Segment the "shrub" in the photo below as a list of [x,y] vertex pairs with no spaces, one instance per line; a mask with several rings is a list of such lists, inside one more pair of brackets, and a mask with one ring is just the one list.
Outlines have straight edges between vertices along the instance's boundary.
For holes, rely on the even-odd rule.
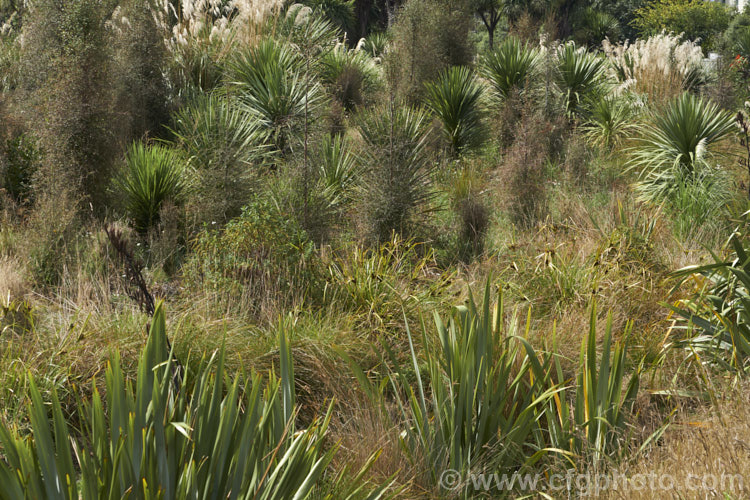
[[29,102],[39,105],[39,112],[33,114],[35,128],[45,155],[42,172],[37,178],[38,189],[52,195],[65,189],[80,190],[75,197],[83,197],[96,208],[95,213],[104,213],[103,207],[116,160],[120,153],[115,140],[121,136],[124,122],[113,118],[112,109],[115,88],[112,84],[111,39],[107,24],[115,7],[114,2],[93,2],[89,0],[74,0],[63,2],[39,0],[24,18],[22,54],[23,68],[21,86],[29,92]]
[[321,58],[322,69],[321,74],[321,80],[330,90],[333,95],[341,104],[345,110],[350,111],[370,100],[380,84],[379,68],[373,59],[363,50],[358,49],[348,50],[343,44],[339,44],[334,50],[328,51]]
[[154,0],[127,0],[119,7],[123,17],[112,21],[119,21],[116,40],[117,51],[120,61],[117,77],[122,86],[119,108],[127,110],[131,121],[128,139],[139,139],[145,134],[157,135],[162,132],[161,127],[169,121],[169,104],[172,99],[164,73],[169,60],[165,40],[167,33],[166,27],[160,26],[154,14],[155,7]]
[[363,189],[366,221],[371,236],[378,242],[389,241],[392,232],[402,233],[406,232],[416,213],[434,196],[429,186],[433,166],[425,150],[428,133],[425,113],[417,108],[403,107],[396,110],[391,105],[369,111],[360,118],[359,129],[364,143],[363,158],[365,170]]
[[314,246],[294,215],[283,210],[281,206],[268,196],[264,195],[253,198],[244,209],[241,215],[230,221],[221,229],[207,228],[197,236],[193,243],[191,255],[183,267],[187,288],[193,292],[202,291],[218,306],[239,308],[239,313],[253,317],[274,317],[282,307],[292,307],[306,300],[314,300],[320,290],[315,286],[319,277],[319,270]]
[[698,0],[653,0],[636,12],[636,17],[633,23],[639,30],[642,36],[656,35],[664,31],[679,34],[684,34],[687,39],[695,41],[700,40],[706,51],[714,50],[719,35],[728,27],[731,16],[731,8],[719,2],[706,2]]
[[668,199],[680,180],[689,180],[698,175],[703,168],[708,166],[711,154],[710,147],[716,143],[730,136],[735,130],[734,118],[731,113],[721,110],[716,104],[687,92],[670,102],[664,110],[653,117],[652,123],[644,126],[641,144],[633,149],[631,167],[640,169],[640,182],[638,189],[642,197],[651,201],[661,202]]
[[173,116],[175,146],[183,149],[196,178],[196,190],[192,193],[191,200],[198,222],[209,221],[224,222],[239,214],[241,209],[250,199],[258,172],[269,149],[264,146],[269,132],[232,100],[213,94],[199,96]]
[[483,91],[482,85],[476,78],[471,70],[465,67],[452,67],[440,75],[436,82],[428,83],[426,101],[428,107],[440,121],[442,125],[442,131],[453,154],[457,154],[469,148],[479,145],[482,139],[483,131],[480,101]]
[[548,118],[541,113],[531,113],[523,118],[517,126],[516,139],[504,157],[504,170],[506,177],[507,194],[509,198],[509,210],[512,221],[517,224],[528,227],[533,225],[539,220],[543,219],[547,212],[548,204],[547,194],[549,186],[547,168],[548,164],[547,160],[550,149],[550,139],[563,131],[555,130]]
[[398,95],[404,98],[408,103],[415,104],[420,101],[423,95],[425,82],[435,80],[441,72],[451,66],[460,65],[467,66],[472,62],[473,50],[469,41],[469,32],[472,26],[472,14],[467,0],[413,0],[404,4],[399,10],[394,24],[391,29],[392,37],[391,49],[386,58],[386,64],[390,65],[392,74],[391,83],[396,87]]
[[4,154],[0,163],[2,175],[2,186],[17,204],[33,204],[33,192],[32,192],[34,176],[39,167],[42,155],[35,141],[26,134],[20,134],[14,138],[10,138],[6,141]]
[[168,147],[160,145],[145,145],[141,143],[134,143],[127,152],[124,170],[116,181],[115,186],[123,200],[127,215],[132,219],[136,230],[143,233],[153,226],[158,222],[160,209],[163,203],[168,200],[175,202],[180,202],[185,194],[186,187],[185,170],[182,160],[176,152]]
[[539,56],[537,51],[522,44],[516,37],[507,37],[498,48],[483,58],[482,63],[483,74],[489,81],[492,87],[500,99],[506,99],[513,89],[522,89],[533,76],[539,62]]

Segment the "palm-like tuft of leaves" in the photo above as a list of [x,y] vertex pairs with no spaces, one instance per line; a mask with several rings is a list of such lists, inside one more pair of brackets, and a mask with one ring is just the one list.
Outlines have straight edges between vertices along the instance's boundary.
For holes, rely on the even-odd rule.
[[539,55],[537,50],[530,48],[514,37],[508,37],[499,45],[497,49],[484,58],[482,64],[482,72],[489,81],[497,96],[501,99],[505,99],[513,89],[521,89],[532,76],[538,65]]
[[575,114],[580,103],[587,97],[593,97],[602,89],[605,78],[606,59],[589,52],[584,48],[578,48],[572,43],[568,43],[558,48],[556,75],[557,84],[566,96],[566,111],[571,115]]
[[[119,357],[115,354],[105,373],[106,401],[95,387],[91,402],[80,402],[80,417],[84,424],[85,439],[72,438],[56,395],[52,394],[52,419],[50,423],[40,392],[32,382],[30,415],[34,437],[21,437],[17,430],[0,425],[0,439],[6,460],[0,461],[0,499],[33,498],[43,500],[83,500],[133,498],[193,499],[244,498],[266,499],[308,498],[337,450],[335,446],[323,451],[324,437],[331,416],[330,409],[324,418],[315,421],[306,429],[295,432],[294,420],[296,411],[291,350],[284,334],[280,334],[281,378],[269,373],[265,382],[260,375],[238,376],[225,388],[224,350],[202,362],[197,372],[186,371],[176,378],[173,357],[167,347],[165,314],[160,304],[155,312],[148,340],[140,359],[135,385],[125,378]],[[362,483],[364,470],[356,475],[357,481],[343,487],[340,493],[345,498],[359,497],[380,498],[387,485],[368,490]]]
[[689,93],[683,93],[668,104],[664,110],[653,117],[653,122],[645,127],[641,143],[633,152],[632,168],[639,168],[642,181],[638,186],[643,197],[651,201],[662,201],[668,198],[673,188],[682,180],[689,179],[699,174],[700,170],[707,166],[710,158],[710,146],[730,136],[734,130],[734,118],[731,113],[721,110],[715,103]]
[[177,112],[174,117],[174,143],[185,151],[189,164],[196,175],[201,194],[207,201],[211,212],[204,215],[212,220],[226,220],[239,214],[239,210],[249,199],[255,175],[269,148],[265,146],[269,132],[255,118],[224,97],[213,94],[198,97],[190,104]]
[[159,221],[159,213],[163,203],[168,200],[179,202],[185,194],[187,186],[184,164],[182,160],[175,150],[163,145],[147,145],[137,142],[130,147],[126,154],[125,169],[115,181],[115,187],[122,194],[127,214],[132,220],[137,231],[146,232]]
[[480,143],[483,131],[480,101],[483,91],[483,87],[469,68],[463,67],[452,67],[441,74],[437,81],[426,84],[426,99],[427,105],[434,115],[438,117],[442,125],[442,130],[453,153],[457,154]]
[[589,7],[584,10],[579,23],[580,28],[577,31],[577,38],[591,46],[599,46],[604,38],[616,39],[620,33],[620,27],[617,18],[606,12],[590,7]]
[[380,79],[379,67],[368,53],[363,50],[347,50],[344,44],[339,44],[334,50],[328,51],[321,57],[321,70],[320,79],[330,90],[346,110],[351,110],[360,105],[364,104],[367,96],[372,94],[377,89]]
[[357,177],[357,168],[356,161],[349,142],[345,136],[327,136],[322,140],[319,169],[319,173],[323,183],[324,196],[328,199],[332,207],[338,207],[350,200]]
[[257,45],[238,52],[232,61],[228,63],[230,87],[235,91],[243,108],[267,130],[274,145],[282,152],[286,148],[289,130],[305,115],[305,102],[310,108],[316,105],[320,96],[318,83],[306,83],[303,72],[304,61],[290,46],[270,39],[265,39]]
[[392,106],[385,106],[365,112],[360,118],[359,129],[364,141],[363,151],[360,157],[365,167],[363,188],[369,222],[374,238],[381,242],[390,240],[393,231],[405,232],[414,213],[434,196],[429,186],[433,167],[425,151],[429,131],[425,112],[417,108],[402,107],[397,110]]
[[365,51],[373,57],[376,58],[380,58],[385,54],[390,40],[387,32],[377,32],[369,34],[366,38],[360,40],[358,45]]
[[352,33],[356,28],[355,21],[354,0],[304,0],[302,3],[321,13],[325,19],[338,28],[341,32]]
[[618,145],[632,133],[635,128],[633,109],[628,101],[623,98],[608,96],[594,102],[587,111],[588,122],[584,128],[586,136],[590,143],[603,149],[609,150]]

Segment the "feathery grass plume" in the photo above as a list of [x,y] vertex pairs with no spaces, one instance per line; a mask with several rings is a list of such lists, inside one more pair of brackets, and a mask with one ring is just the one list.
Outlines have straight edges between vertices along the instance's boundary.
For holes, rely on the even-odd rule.
[[287,8],[285,13],[270,20],[267,27],[268,35],[281,41],[285,41],[304,58],[317,63],[321,56],[334,48],[343,36],[343,33],[320,12],[302,4],[292,4]]
[[146,145],[137,141],[127,150],[124,170],[115,181],[115,187],[123,198],[127,215],[132,219],[136,230],[143,233],[158,222],[160,209],[163,203],[168,200],[180,203],[186,193],[186,180],[184,163],[179,154],[172,148],[160,144]]
[[379,242],[389,241],[392,232],[402,233],[406,232],[415,215],[435,195],[430,186],[431,173],[434,167],[425,150],[428,134],[426,113],[419,108],[401,107],[397,110],[390,105],[369,110],[360,116],[359,128],[364,144],[361,156],[365,169],[362,186],[367,224],[374,239]]
[[442,130],[451,151],[454,155],[479,144],[483,136],[482,115],[480,100],[484,90],[481,82],[477,79],[472,70],[466,67],[452,67],[440,75],[437,81],[426,83],[426,103],[431,112],[439,119],[442,126]]
[[647,97],[650,102],[661,104],[678,95],[685,90],[695,90],[707,80],[702,49],[697,43],[689,40],[683,41],[680,35],[662,33],[645,39],[640,39],[632,43],[626,42],[614,45],[606,38],[602,43],[603,51],[610,63],[610,74],[618,80],[620,92],[628,90]]
[[[0,438],[5,458],[0,464],[0,494],[4,498],[87,500],[122,497],[175,499],[252,498],[269,500],[287,498],[308,499],[321,483],[325,471],[337,451],[337,445],[324,450],[325,437],[332,413],[332,406],[306,429],[297,431],[294,421],[297,411],[295,399],[293,362],[290,345],[283,330],[279,334],[280,376],[238,375],[226,386],[225,348],[199,364],[197,371],[187,371],[180,388],[173,383],[171,354],[167,348],[165,314],[161,303],[156,309],[146,345],[141,354],[135,384],[125,377],[119,354],[115,353],[105,372],[105,398],[95,386],[91,401],[79,401],[78,417],[82,420],[84,438],[73,437],[56,392],[52,390],[51,419],[34,379],[30,383],[32,437],[23,437],[17,429],[0,426]],[[331,488],[342,498],[382,498],[392,482],[371,486],[362,480],[375,459],[373,454],[351,482],[344,481],[344,474],[334,476]]]
[[175,92],[178,97],[191,97],[197,92],[207,92],[217,87],[221,81],[225,61],[236,45],[252,45],[261,37],[269,18],[280,11],[282,4],[281,0],[184,0],[177,2],[170,0],[153,0],[153,14],[157,24],[167,35],[164,41],[172,60],[170,70],[171,78],[176,87]]
[[576,114],[579,106],[584,99],[595,97],[602,91],[605,83],[605,76],[606,60],[593,53],[587,51],[584,47],[578,48],[572,42],[560,46],[557,51],[557,65],[555,75],[555,80],[566,97],[566,112],[572,116]]
[[515,37],[509,36],[493,51],[484,57],[482,61],[482,74],[488,79],[498,98],[502,100],[506,99],[513,89],[521,90],[530,79],[532,79],[539,63],[539,54],[537,50],[526,45]]
[[715,103],[689,93],[683,94],[669,102],[665,109],[652,117],[652,122],[644,126],[640,144],[632,149],[631,169],[639,169],[640,181],[637,186],[640,196],[646,200],[658,203],[669,199],[681,182],[697,178],[705,168],[710,167],[711,153],[711,146],[730,136],[735,130],[734,115],[719,108]]
[[174,144],[185,152],[189,164],[196,177],[197,189],[191,194],[201,221],[225,221],[239,214],[241,208],[250,198],[255,180],[270,148],[266,146],[268,131],[262,127],[252,114],[248,114],[232,101],[216,94],[198,96],[188,105],[179,110],[173,117]]

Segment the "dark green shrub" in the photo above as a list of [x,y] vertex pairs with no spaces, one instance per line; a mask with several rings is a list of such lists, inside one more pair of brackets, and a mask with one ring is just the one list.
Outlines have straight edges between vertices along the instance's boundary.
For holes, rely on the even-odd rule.
[[29,204],[33,202],[33,194],[32,189],[34,177],[39,165],[42,156],[34,140],[23,133],[6,141],[4,156],[0,165],[2,174],[2,186],[17,203],[24,204]]
[[349,50],[342,44],[324,54],[321,59],[321,81],[326,85],[333,96],[343,107],[346,111],[350,111],[372,99],[380,84],[380,69],[374,60],[366,51],[357,49]]
[[700,40],[705,52],[714,51],[719,41],[719,36],[728,27],[731,17],[731,8],[719,2],[715,2],[696,0],[653,0],[636,12],[636,18],[633,22],[634,26],[638,28],[641,36],[655,35],[663,31],[670,32],[677,34],[684,33],[685,38],[692,40]]
[[319,276],[317,257],[314,246],[296,216],[268,196],[258,196],[244,208],[242,214],[218,230],[209,228],[200,233],[194,242],[191,256],[183,268],[189,289],[201,289],[218,300],[242,309],[243,314],[258,316],[265,312],[272,315],[280,309],[287,308],[313,298],[321,289],[315,285]]
[[[120,153],[116,139],[122,136],[122,131],[127,125],[127,120],[115,119],[112,105],[115,98],[115,87],[112,81],[112,41],[108,25],[116,6],[114,1],[73,0],[64,2],[53,0],[39,0],[29,12],[23,23],[24,43],[22,53],[23,67],[21,85],[29,94],[29,100],[23,104],[39,106],[30,120],[39,136],[41,146],[45,153],[44,172],[38,177],[39,187],[51,195],[64,189],[75,189],[93,205],[95,213],[102,214],[114,165]],[[88,202],[78,206],[89,208]]]
[[126,112],[130,115],[131,127],[127,139],[135,140],[141,138],[145,134],[158,135],[163,131],[161,126],[169,121],[169,103],[172,98],[165,75],[168,55],[165,40],[167,33],[156,22],[154,14],[155,5],[153,0],[126,0],[120,7],[122,14],[129,21],[121,27],[116,39],[118,60],[117,80],[122,87],[118,108],[122,112]]

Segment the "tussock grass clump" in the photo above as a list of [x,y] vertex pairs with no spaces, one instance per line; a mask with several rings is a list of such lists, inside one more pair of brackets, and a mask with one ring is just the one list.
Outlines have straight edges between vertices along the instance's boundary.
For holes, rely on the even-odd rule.
[[699,44],[690,40],[683,40],[681,35],[662,33],[643,39],[638,39],[631,43],[614,44],[605,39],[602,43],[603,50],[611,65],[610,71],[624,89],[633,91],[649,103],[658,107],[688,90],[697,90],[706,80],[706,71],[703,60],[703,52]]

